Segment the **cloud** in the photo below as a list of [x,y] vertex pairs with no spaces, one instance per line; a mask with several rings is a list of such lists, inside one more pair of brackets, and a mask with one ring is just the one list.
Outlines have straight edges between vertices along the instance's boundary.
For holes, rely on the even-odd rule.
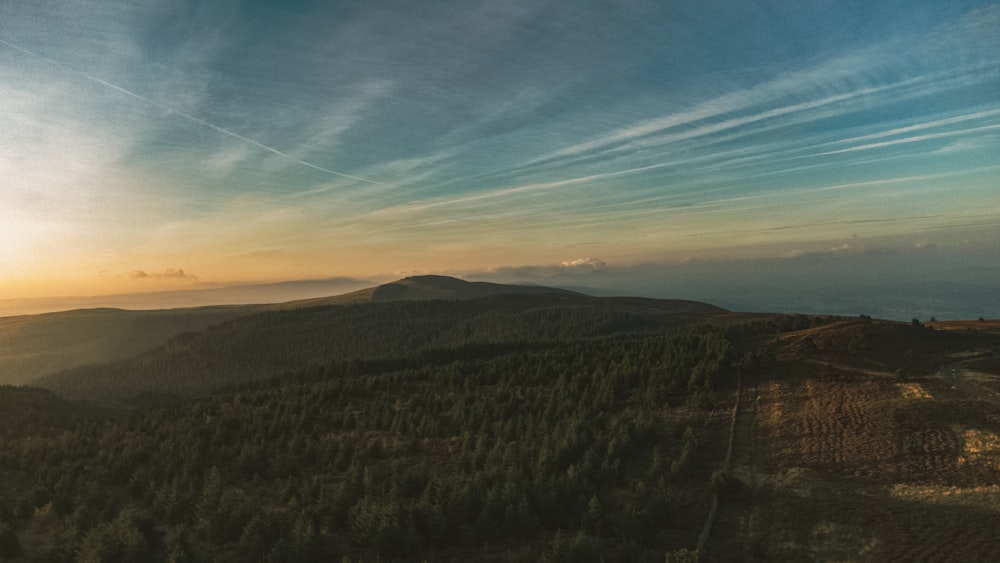
[[896,253],[898,249],[894,247],[865,244],[857,244],[843,243],[825,249],[809,250],[795,249],[773,257],[758,257],[752,258],[747,262],[762,263],[772,263],[775,259],[780,262],[803,262],[811,260],[833,258],[838,260],[857,259],[863,259],[867,257],[875,257],[891,255]]
[[973,133],[978,133],[1000,129],[1000,124],[993,124],[951,131],[920,135],[886,141],[855,146],[852,147],[818,154],[817,156],[833,155],[851,152],[868,150],[903,144],[946,138],[969,135]]
[[580,275],[593,274],[610,271],[612,267],[602,260],[594,257],[582,257],[554,264],[514,265],[506,265],[483,270],[456,270],[448,273],[462,277],[479,277],[511,282],[530,280],[543,282],[547,280],[553,283],[563,283],[558,281],[563,276],[575,278]]
[[196,276],[188,274],[182,269],[168,269],[162,273],[162,277],[167,278],[171,278],[188,279],[197,280]]
[[603,269],[607,267],[607,264],[603,261],[597,258],[589,257],[584,258],[579,258],[569,261],[565,261],[560,264],[563,268],[590,270]]
[[176,268],[169,268],[161,272],[150,273],[143,270],[134,270],[129,273],[128,277],[134,280],[153,279],[163,279],[184,280],[197,281],[198,277],[192,274],[186,272],[182,269]]
[[[445,217],[505,220],[515,197],[526,209],[580,222],[586,216],[576,210],[597,211],[591,224],[610,223],[614,212],[632,227],[644,216],[665,214],[682,207],[686,213],[701,209],[708,213],[740,217],[734,224],[745,224],[760,211],[735,207],[734,203],[780,198],[790,202],[834,198],[820,192],[844,189],[867,190],[856,199],[865,210],[875,209],[889,193],[866,189],[887,184],[898,184],[897,195],[914,188],[916,182],[983,171],[967,169],[894,168],[881,163],[893,161],[866,152],[872,149],[905,147],[917,154],[936,150],[936,142],[914,147],[921,141],[947,141],[969,134],[985,139],[1000,126],[995,122],[1000,110],[977,108],[957,115],[951,109],[831,131],[830,124],[846,120],[851,123],[859,113],[929,98],[983,84],[984,77],[967,63],[946,69],[930,64],[914,64],[912,58],[888,57],[900,51],[899,42],[887,41],[763,80],[755,86],[738,88],[671,113],[638,115],[630,123],[617,116],[618,125],[588,138],[574,135],[571,142],[510,165],[466,180],[470,187],[456,192],[431,191],[389,202],[376,213],[411,219],[408,225],[421,224],[420,214],[436,225]],[[716,198],[718,191],[738,193],[738,198]],[[902,221],[890,227],[887,221],[882,230],[904,229]],[[833,168],[836,174],[815,174],[813,170]],[[565,204],[570,191],[576,196],[575,203]],[[835,183],[822,185],[826,178],[836,178]],[[921,173],[902,174],[911,169]]]
[[[66,74],[82,78],[88,81],[127,96],[148,106],[156,108],[200,126],[204,127],[302,166],[334,176],[380,185],[388,185],[379,181],[354,175],[319,165],[299,157],[291,152],[280,150],[268,144],[241,134],[237,132],[197,116],[176,106],[164,103],[136,91],[86,72],[77,69],[65,63],[48,57],[37,52],[6,40],[0,39],[0,44],[47,63],[53,67],[63,70]],[[351,117],[345,127],[334,128],[334,136],[338,135],[352,124],[357,118]]]
[[958,153],[968,151],[973,151],[982,149],[990,144],[996,143],[1000,138],[996,136],[984,136],[986,135],[973,138],[960,139],[943,146],[934,153],[941,154]]

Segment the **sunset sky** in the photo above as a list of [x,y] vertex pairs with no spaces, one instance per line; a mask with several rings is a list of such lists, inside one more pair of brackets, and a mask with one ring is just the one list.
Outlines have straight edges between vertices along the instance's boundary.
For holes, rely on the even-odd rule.
[[95,295],[338,276],[372,279],[418,273],[568,280],[644,279],[671,266],[727,264],[724,274],[801,271],[801,265],[829,255],[829,270],[857,272],[890,256],[936,278],[1000,265],[1000,5],[988,2],[937,1],[858,2],[737,0],[576,2],[323,2],[45,1],[0,3],[0,298]]

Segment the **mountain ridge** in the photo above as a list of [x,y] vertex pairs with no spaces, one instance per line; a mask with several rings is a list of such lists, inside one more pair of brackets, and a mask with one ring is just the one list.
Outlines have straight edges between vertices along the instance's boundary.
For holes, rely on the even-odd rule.
[[450,276],[438,275],[416,275],[402,278],[398,280],[334,296],[296,300],[270,306],[275,310],[356,303],[419,300],[465,300],[498,295],[537,294],[586,296],[587,294],[555,287],[513,284],[504,284],[480,281],[469,281]]
[[642,333],[687,325],[732,314],[716,306],[692,301],[597,297],[555,288],[470,282],[445,276],[418,276],[333,298],[285,304],[228,320],[199,331],[185,331],[137,356],[110,358],[102,363],[73,367],[35,379],[33,383],[73,397],[88,398],[113,395],[116,400],[145,390],[196,395],[209,391],[213,386],[235,384],[309,366],[352,361],[411,360],[429,351],[467,347],[571,341],[624,333]]

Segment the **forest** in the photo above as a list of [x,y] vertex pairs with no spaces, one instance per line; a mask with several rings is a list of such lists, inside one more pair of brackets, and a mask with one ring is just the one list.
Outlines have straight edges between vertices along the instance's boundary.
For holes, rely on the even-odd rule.
[[[733,342],[778,329],[774,319],[735,325],[665,319],[663,311],[648,315],[635,306],[539,307],[536,301],[494,301],[372,304],[261,313],[176,337],[161,347],[126,360],[88,366],[38,382],[49,388],[0,386],[0,558],[40,561],[538,561],[658,561],[689,558],[718,484],[710,482],[725,453],[709,419],[715,407],[731,399],[737,362],[759,363],[759,357],[745,357]],[[783,324],[819,322],[805,317],[778,317]]]

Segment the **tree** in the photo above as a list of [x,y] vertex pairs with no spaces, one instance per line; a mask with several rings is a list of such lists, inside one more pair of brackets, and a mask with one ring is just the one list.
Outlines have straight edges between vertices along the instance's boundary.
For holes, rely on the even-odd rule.
[[602,522],[601,513],[602,512],[600,502],[596,492],[588,503],[588,510],[583,514],[582,519],[583,527],[588,533],[599,536],[601,535]]
[[139,563],[150,559],[152,555],[150,537],[154,533],[150,519],[133,507],[125,507],[114,520],[99,525],[86,534],[77,554],[77,561],[89,563],[96,563],[108,561],[131,562]]
[[239,539],[237,548],[240,555],[248,560],[261,557],[269,552],[282,535],[284,526],[279,522],[276,514],[264,512],[257,512],[246,525]]
[[596,538],[589,536],[581,530],[569,540],[558,531],[550,546],[547,560],[555,562],[586,563],[602,561],[600,543]]
[[710,478],[709,489],[723,499],[729,500],[739,497],[745,489],[745,485],[742,481],[725,470],[714,470]]
[[21,553],[21,544],[15,532],[9,527],[5,525],[0,525],[0,559],[4,560],[13,558],[17,556]]
[[666,553],[665,559],[665,563],[697,563],[701,560],[697,551],[685,548],[671,551]]

